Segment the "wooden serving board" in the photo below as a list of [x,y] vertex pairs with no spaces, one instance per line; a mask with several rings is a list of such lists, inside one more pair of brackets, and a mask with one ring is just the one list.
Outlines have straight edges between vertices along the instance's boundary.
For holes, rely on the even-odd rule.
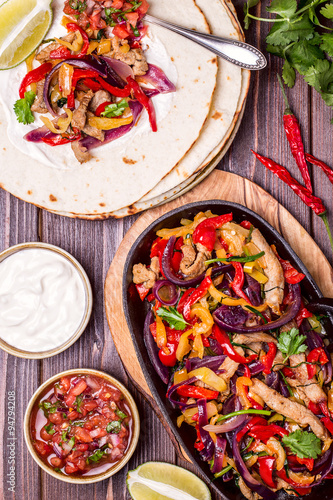
[[123,311],[122,294],[122,287],[123,269],[128,253],[138,236],[153,222],[162,215],[180,206],[197,201],[213,199],[218,199],[235,202],[247,207],[261,216],[277,229],[302,260],[319,286],[324,296],[333,298],[333,271],[328,261],[315,242],[295,218],[270,195],[260,187],[252,182],[240,176],[227,172],[215,170],[209,177],[191,191],[171,202],[145,212],[133,225],[125,236],[117,251],[107,274],[105,285],[105,300],[106,314],[111,333],[118,352],[129,376],[135,386],[149,402],[168,432],[178,452],[185,455],[171,431],[153,397],[139,363]]

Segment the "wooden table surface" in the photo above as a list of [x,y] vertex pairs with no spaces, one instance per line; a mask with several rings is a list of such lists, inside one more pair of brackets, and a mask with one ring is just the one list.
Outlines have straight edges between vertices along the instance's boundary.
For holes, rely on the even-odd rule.
[[[40,361],[20,359],[0,351],[1,376],[0,381],[2,402],[0,413],[0,454],[4,458],[0,462],[0,498],[6,500],[91,500],[95,499],[128,500],[129,496],[125,484],[126,472],[149,460],[165,461],[183,466],[195,472],[193,467],[178,458],[165,430],[149,406],[129,383],[112,340],[105,317],[103,298],[103,287],[106,274],[115,253],[124,235],[136,217],[98,222],[69,219],[51,214],[19,200],[0,189],[0,250],[21,242],[42,241],[57,245],[70,252],[84,267],[91,281],[94,295],[94,304],[92,317],[87,329],[78,341],[66,351],[52,358]],[[109,481],[83,486],[74,486],[55,479],[40,470],[31,457],[24,443],[22,426],[24,413],[28,400],[40,384],[51,376],[66,369],[80,367],[101,369],[116,377],[129,387],[135,397],[141,417],[142,431],[137,449],[127,466]],[[284,106],[277,82],[276,73],[281,70],[281,60],[267,53],[268,67],[259,73],[253,73],[244,118],[231,148],[218,167],[251,179],[269,192],[292,213],[313,237],[332,264],[332,255],[323,223],[295,196],[291,190],[258,163],[250,152],[251,148],[287,166],[294,176],[301,179],[289,150],[283,129],[282,117]],[[316,92],[312,90],[298,77],[296,85],[288,94],[291,105],[301,124],[306,150],[333,166],[333,146],[331,118],[332,114]],[[16,403],[15,418],[15,492],[9,491],[9,472],[8,395],[14,391]],[[315,194],[323,199],[329,212],[330,224],[333,228],[333,188],[321,170],[309,170],[315,187]],[[268,27],[254,22],[246,34],[246,40],[265,52],[265,37]],[[241,21],[243,0],[237,0],[235,4]],[[265,2],[257,7],[257,15],[265,16]]]

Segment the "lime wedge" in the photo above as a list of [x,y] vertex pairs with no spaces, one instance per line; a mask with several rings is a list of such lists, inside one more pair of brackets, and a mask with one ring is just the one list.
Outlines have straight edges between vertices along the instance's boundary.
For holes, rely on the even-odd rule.
[[211,495],[208,488],[203,481],[194,474],[180,467],[171,464],[160,462],[148,462],[141,465],[136,469],[128,472],[127,479],[127,486],[130,494],[133,500],[211,500]]
[[0,70],[9,69],[19,64],[27,58],[38,46],[42,41],[50,27],[52,22],[52,11],[50,5],[49,0],[8,0],[0,6]]

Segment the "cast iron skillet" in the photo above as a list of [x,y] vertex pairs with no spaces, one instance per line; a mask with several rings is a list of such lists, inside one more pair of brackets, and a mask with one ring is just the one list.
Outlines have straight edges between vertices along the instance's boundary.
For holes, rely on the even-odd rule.
[[[333,299],[323,299],[319,289],[309,272],[296,254],[276,230],[261,217],[242,205],[218,200],[210,200],[202,202],[195,202],[173,210],[159,218],[144,231],[135,242],[129,253],[124,267],[123,284],[123,299],[125,315],[140,364],[150,389],[165,418],[177,439],[193,462],[196,463],[211,488],[221,495],[224,500],[239,500],[244,498],[232,481],[224,483],[221,478],[212,482],[213,476],[210,471],[208,464],[200,460],[193,446],[195,439],[195,431],[189,426],[183,425],[179,430],[175,422],[180,411],[173,409],[166,398],[166,386],[159,378],[150,362],[143,340],[143,327],[147,311],[136,293],[134,297],[127,291],[132,279],[132,268],[134,264],[139,263],[150,264],[149,256],[151,244],[156,238],[156,231],[164,227],[171,228],[179,226],[181,218],[192,219],[199,212],[209,210],[218,215],[232,211],[235,221],[239,223],[243,220],[249,220],[255,227],[259,229],[270,244],[275,244],[279,254],[283,259],[287,259],[306,276],[302,282],[302,293],[313,305],[313,309],[318,308],[322,311],[333,313]],[[333,493],[329,491],[329,483],[324,482],[324,484],[314,488],[311,494],[305,497],[309,500],[332,500]],[[333,341],[333,323],[331,314],[325,325],[328,334]],[[287,498],[286,494],[280,492],[279,499]]]

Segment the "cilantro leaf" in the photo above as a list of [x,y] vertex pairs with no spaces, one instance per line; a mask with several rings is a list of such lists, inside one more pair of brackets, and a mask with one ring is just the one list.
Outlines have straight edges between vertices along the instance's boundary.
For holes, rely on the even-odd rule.
[[294,328],[286,332],[282,332],[279,337],[277,347],[285,356],[284,363],[291,355],[298,354],[305,352],[308,346],[303,342],[307,339],[305,335],[300,335],[298,329]]
[[33,91],[28,91],[24,93],[24,98],[17,100],[14,105],[14,111],[16,115],[18,122],[25,124],[29,124],[34,122],[34,116],[31,110],[31,107],[35,99],[36,95]]
[[333,57],[333,38],[332,34],[331,34],[326,33],[321,36],[322,40],[322,44],[320,46],[321,49],[325,52],[331,57]]
[[[278,22],[274,23],[272,28],[270,32],[266,38],[266,43],[274,45],[280,45],[284,47],[288,46],[291,42],[298,42],[301,38],[302,40],[311,39],[314,35],[314,26],[311,22],[309,18],[308,14],[304,14],[299,20],[295,21],[296,20],[290,21],[286,20],[282,22]],[[279,16],[277,19],[281,19]]]
[[101,114],[101,116],[110,118],[111,117],[116,117],[120,116],[124,113],[125,109],[129,107],[128,102],[125,100],[127,99],[123,99],[119,102],[110,104],[106,106],[104,111]]
[[115,412],[120,419],[124,419],[127,418],[127,415],[123,412],[121,410],[117,409]]
[[94,453],[87,458],[86,462],[89,464],[89,462],[97,462],[104,456],[105,452],[105,450],[97,449]]
[[302,40],[292,46],[288,52],[288,60],[292,65],[300,74],[304,75],[311,66],[315,64],[317,60],[324,59],[324,54],[322,50],[317,46],[312,43],[313,40]]
[[119,421],[112,421],[108,423],[106,427],[106,431],[109,433],[117,434],[120,432],[121,428],[121,422]]
[[76,396],[76,401],[75,399],[76,406],[76,410],[80,413],[82,413],[80,408],[83,402],[83,398],[82,395],[78,395],[80,396]]
[[178,312],[176,308],[171,306],[167,308],[165,307],[160,307],[157,311],[158,316],[160,317],[164,320],[168,322],[170,327],[177,330],[184,330],[189,323],[185,320],[182,314]]
[[53,428],[53,424],[51,423],[49,424],[44,426],[44,428],[49,435],[53,435],[55,432],[55,430]]
[[321,8],[320,13],[322,15],[326,18],[329,19],[333,19],[333,5],[332,3],[328,3],[323,7]]
[[282,17],[289,18],[294,15],[297,9],[297,4],[296,0],[273,0],[270,6],[266,7],[266,10],[271,13],[275,13],[281,16]]
[[249,16],[249,9],[255,6],[259,3],[260,0],[247,0],[249,1],[245,3],[243,7],[244,15],[245,13],[244,21],[245,29],[248,29],[251,21],[251,19]]
[[289,88],[293,87],[295,83],[296,74],[294,69],[286,59],[285,61],[282,70],[282,76],[285,83]]
[[314,433],[303,431],[299,429],[282,438],[282,441],[284,445],[290,448],[290,450],[300,458],[311,458],[316,459],[321,453],[321,441]]

